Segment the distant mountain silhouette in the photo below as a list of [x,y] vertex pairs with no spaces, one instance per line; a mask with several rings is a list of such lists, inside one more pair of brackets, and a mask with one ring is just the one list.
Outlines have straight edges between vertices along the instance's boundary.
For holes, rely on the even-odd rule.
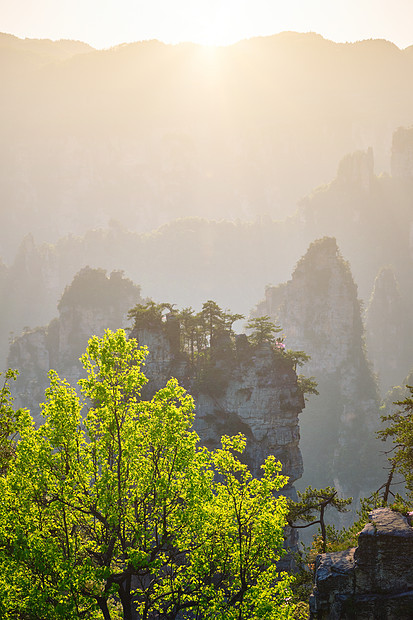
[[24,233],[32,232],[37,241],[53,241],[67,233],[80,234],[90,228],[106,224],[114,217],[131,230],[144,232],[179,217],[236,218],[247,221],[266,214],[278,219],[294,211],[297,200],[320,183],[328,182],[334,175],[338,161],[347,153],[373,146],[377,171],[390,170],[389,157],[392,132],[399,126],[413,123],[413,46],[402,51],[388,41],[374,40],[339,45],[314,34],[286,33],[239,42],[231,46],[212,49],[193,44],[168,45],[155,41],[126,44],[99,52],[80,42],[21,39],[7,34],[0,35],[1,126],[0,131],[0,256],[9,261]]

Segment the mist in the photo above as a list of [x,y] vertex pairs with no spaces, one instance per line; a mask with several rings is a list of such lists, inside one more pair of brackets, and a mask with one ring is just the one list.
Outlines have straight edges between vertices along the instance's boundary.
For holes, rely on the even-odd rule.
[[[40,403],[52,367],[75,383],[81,372],[78,361],[91,335],[102,336],[105,329],[125,328],[154,350],[149,358],[150,386],[168,379],[172,371],[199,395],[200,431],[213,444],[220,428],[244,432],[253,439],[248,457],[255,468],[267,447],[284,458],[293,484],[332,485],[342,494],[360,499],[380,486],[382,462],[376,437],[383,411],[392,412],[393,401],[403,399],[413,368],[413,288],[413,45],[403,50],[383,39],[338,44],[313,33],[286,32],[216,48],[187,43],[171,45],[154,40],[125,44],[101,51],[79,41],[26,39],[0,33],[0,320],[0,368],[17,367],[21,373],[12,391],[19,407],[30,407],[41,423]],[[175,350],[165,336],[168,319],[194,312],[199,319],[206,300],[218,303],[222,327],[227,312],[241,313],[245,319],[237,321],[238,341],[231,327],[219,335],[215,376],[226,375],[220,395],[200,391],[189,349]],[[282,335],[260,350],[247,341],[245,322],[262,317],[272,321]],[[132,321],[130,309],[152,304],[161,312],[155,336]],[[285,370],[284,349],[310,355],[302,371],[295,366]],[[318,385],[319,394],[299,392],[306,379]],[[274,390],[263,414],[259,407],[268,385]],[[259,414],[274,434],[261,440]],[[273,354],[274,366],[259,373]],[[213,334],[203,337],[212,349]],[[199,348],[200,360],[210,354]]]

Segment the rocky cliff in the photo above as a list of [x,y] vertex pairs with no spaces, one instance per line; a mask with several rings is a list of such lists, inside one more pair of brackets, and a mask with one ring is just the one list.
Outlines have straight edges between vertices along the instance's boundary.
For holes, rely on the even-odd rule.
[[[144,370],[149,380],[143,391],[143,397],[150,397],[174,375],[195,397],[197,405],[196,428],[204,443],[212,447],[218,446],[222,434],[242,432],[249,438],[246,457],[254,474],[260,475],[260,466],[268,454],[273,454],[283,462],[285,474],[290,476],[290,486],[302,475],[302,461],[299,445],[298,415],[304,407],[304,400],[291,362],[281,353],[264,342],[259,346],[251,345],[244,334],[235,338],[226,334],[208,354],[206,367],[195,368],[188,356],[180,350],[180,326],[172,314],[165,322],[153,327],[133,330],[130,335],[137,338],[140,345],[146,345],[149,351]],[[93,334],[102,335],[105,328],[114,330],[125,326],[128,311],[141,301],[139,288],[116,271],[107,277],[104,271],[87,268],[80,272],[66,289],[59,303],[59,316],[46,327],[28,331],[12,342],[7,365],[20,370],[18,381],[13,386],[17,406],[29,407],[33,414],[38,414],[47,384],[47,372],[52,368],[74,385],[82,374],[78,358],[85,350],[88,338]]]
[[131,337],[135,337],[141,345],[146,345],[149,351],[144,371],[149,381],[143,392],[144,396],[149,397],[164,385],[171,376],[175,376],[195,396],[196,406],[195,427],[205,445],[211,448],[219,447],[221,435],[242,432],[247,438],[246,459],[254,476],[260,476],[260,466],[269,454],[274,454],[283,464],[283,471],[290,479],[289,486],[301,477],[303,470],[302,458],[299,446],[300,435],[297,417],[304,407],[304,399],[297,382],[297,376],[290,361],[281,353],[276,352],[267,342],[257,346],[250,345],[245,335],[237,335],[234,346],[217,347],[207,370],[208,375],[195,371],[188,358],[176,351],[163,330],[138,329],[131,332]]
[[407,128],[403,127],[399,127],[395,132],[393,136],[391,159],[391,168],[392,176],[407,179],[413,179],[413,127]]
[[[167,320],[149,328],[133,329],[130,335],[148,347],[149,353],[143,370],[149,380],[142,392],[143,398],[149,398],[173,376],[194,396],[196,404],[195,428],[204,444],[211,448],[219,447],[222,434],[243,433],[247,439],[247,447],[243,457],[256,477],[261,474],[260,466],[268,455],[272,454],[283,463],[283,473],[289,477],[289,485],[283,492],[295,498],[294,482],[302,476],[303,467],[299,443],[300,439],[298,416],[304,406],[304,399],[292,363],[283,353],[264,342],[259,345],[251,345],[245,335],[234,336],[226,331],[201,357],[201,363],[194,364],[189,355],[180,349],[180,325],[172,313]],[[53,368],[74,385],[82,374],[78,358],[85,350],[88,338],[94,334],[100,335],[105,328],[116,329],[123,326],[127,310],[136,305],[139,289],[119,274],[112,274],[109,279],[102,271],[87,269],[78,274],[71,286],[67,288],[59,304],[59,317],[51,322],[48,327],[30,331],[15,339],[10,350],[9,365],[20,370],[18,381],[12,386],[17,406],[29,407],[33,413],[39,415],[39,402],[43,401],[48,369]],[[288,533],[289,545],[293,546],[297,540],[296,530]]]
[[48,384],[48,371],[52,368],[74,385],[81,376],[82,368],[78,358],[85,352],[88,340],[93,335],[102,336],[106,328],[114,330],[128,325],[127,314],[130,308],[141,300],[140,288],[124,277],[121,272],[112,272],[109,277],[104,270],[87,268],[80,271],[75,277],[71,285],[65,289],[58,306],[59,316],[50,322],[48,326],[34,329],[27,329],[21,336],[14,339],[11,345],[7,363],[9,367],[19,369],[19,378],[11,386],[17,407],[28,407],[36,418],[40,411],[39,403],[43,402],[45,389]]
[[375,281],[373,291],[366,312],[366,341],[369,358],[373,364],[374,370],[377,374],[381,391],[383,395],[394,386],[399,385],[402,379],[413,366],[412,344],[413,340],[413,324],[410,311],[405,292],[401,291],[393,270],[388,267],[380,271]]
[[316,378],[320,395],[311,399],[301,420],[301,447],[305,466],[302,483],[317,486],[333,485],[345,494],[355,497],[372,493],[378,481],[377,456],[379,446],[374,434],[379,422],[377,389],[365,355],[363,343],[363,329],[356,287],[348,265],[341,256],[334,238],[324,238],[311,244],[306,254],[298,263],[291,279],[287,283],[274,287],[267,287],[265,299],[256,308],[255,315],[268,315],[283,328],[287,347],[304,351],[312,357],[305,367],[306,374]]
[[315,620],[407,620],[413,617],[413,574],[411,568],[411,559],[413,552],[413,529],[405,517],[386,508],[371,511],[370,521],[359,534],[358,547],[335,553],[323,554],[317,557],[316,565],[315,586],[310,601],[311,618]]
[[[260,467],[268,455],[272,454],[282,462],[284,474],[289,477],[288,485],[282,490],[283,494],[296,499],[295,483],[303,474],[303,463],[300,448],[300,434],[298,416],[304,407],[304,399],[291,362],[285,355],[265,342],[258,346],[251,345],[244,334],[237,335],[232,343],[225,337],[210,352],[211,357],[204,371],[194,368],[187,356],[183,355],[175,345],[175,325],[170,326],[166,324],[164,329],[135,329],[130,333],[142,345],[146,345],[149,351],[144,370],[149,380],[143,391],[143,396],[149,397],[172,376],[176,376],[195,398],[196,407],[195,428],[203,444],[212,449],[219,447],[222,434],[232,435],[241,432],[247,437],[246,449],[242,457],[255,477],[261,475]],[[286,536],[287,546],[296,550],[298,539],[297,530],[287,528]],[[293,566],[292,555],[286,555],[281,568],[291,570]]]

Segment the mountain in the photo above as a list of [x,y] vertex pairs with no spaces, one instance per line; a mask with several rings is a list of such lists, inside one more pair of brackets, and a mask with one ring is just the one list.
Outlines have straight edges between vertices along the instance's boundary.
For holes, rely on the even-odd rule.
[[[263,215],[252,222],[180,218],[148,233],[137,233],[113,220],[107,228],[90,229],[83,236],[65,235],[54,244],[37,243],[31,234],[23,239],[13,261],[0,267],[0,359],[4,365],[10,332],[17,334],[26,326],[44,325],[53,318],[56,306],[66,286],[80,269],[87,266],[109,270],[123,270],[128,278],[141,283],[146,295],[159,302],[167,299],[181,306],[193,305],[197,310],[206,299],[215,299],[222,307],[235,308],[247,315],[268,283],[279,284],[288,279],[296,263],[315,239],[321,236],[333,236],[349,262],[361,301],[367,304],[371,296],[376,276],[385,267],[391,268],[397,281],[405,309],[413,303],[411,276],[413,252],[413,219],[412,215],[413,177],[413,129],[399,129],[394,135],[391,157],[393,176],[375,174],[374,153],[369,149],[348,154],[339,163],[336,175],[329,183],[317,188],[301,201],[295,214],[279,222]],[[398,333],[405,342],[403,355],[399,355],[396,372],[387,376],[380,372],[383,392],[395,379],[397,385],[413,366],[412,349],[409,345],[413,331],[412,321],[407,310],[399,318]],[[369,320],[367,332],[369,348],[376,371],[380,371],[374,350],[385,341]],[[389,363],[393,349],[387,357]]]
[[[202,444],[215,449],[220,447],[222,436],[243,433],[248,441],[243,457],[254,476],[258,477],[262,474],[261,465],[270,454],[283,463],[283,472],[289,479],[283,494],[296,498],[294,482],[302,476],[303,466],[299,443],[298,416],[304,407],[304,398],[291,360],[268,343],[252,344],[243,333],[235,337],[231,331],[224,331],[195,361],[183,348],[182,327],[171,312],[164,321],[160,318],[149,326],[133,323],[130,335],[149,349],[143,370],[149,381],[142,390],[142,398],[149,399],[174,376],[194,397],[196,405],[195,429],[199,434]],[[49,383],[48,370],[53,369],[74,386],[84,373],[78,357],[85,352],[88,338],[94,335],[102,336],[106,328],[114,330],[126,326],[126,311],[141,300],[139,288],[116,271],[108,277],[104,271],[87,268],[79,272],[64,293],[58,307],[59,315],[48,326],[28,331],[15,339],[11,346],[8,363],[11,367],[19,369],[19,377],[11,385],[16,407],[29,407],[36,422],[41,421],[41,403]],[[296,545],[298,536],[295,530],[289,530],[287,534],[290,547]],[[286,560],[290,569],[292,560],[291,556]]]
[[305,375],[312,375],[318,383],[319,396],[311,396],[301,420],[301,446],[304,463],[303,485],[317,487],[334,486],[344,494],[357,498],[368,496],[380,486],[379,443],[374,434],[380,423],[378,390],[364,350],[362,316],[356,288],[349,266],[343,258],[334,238],[325,237],[311,244],[306,253],[298,263],[289,281],[283,284],[266,288],[264,300],[258,304],[254,314],[258,316],[266,315],[283,328],[287,348],[302,350],[312,357],[304,366]]
[[40,412],[40,403],[44,401],[45,390],[48,385],[48,373],[52,368],[74,385],[82,375],[83,368],[78,358],[85,352],[89,338],[94,335],[101,337],[106,329],[114,330],[127,327],[129,323],[127,316],[129,310],[135,305],[143,301],[140,292],[140,288],[120,272],[114,271],[108,276],[103,269],[93,269],[86,267],[77,274],[70,285],[66,287],[58,305],[58,315],[48,325],[32,329],[26,328],[23,334],[13,339],[8,356],[8,365],[19,370],[18,379],[12,386],[16,407],[28,407],[37,420]]
[[[365,299],[369,298],[376,275],[384,267],[392,266],[401,287],[411,298],[412,292],[410,276],[413,256],[412,225],[413,158],[409,160],[409,153],[413,146],[413,129],[403,130],[406,135],[406,140],[402,150],[397,147],[399,131],[394,134],[391,156],[393,175],[375,174],[374,154],[372,149],[347,154],[340,162],[335,178],[329,183],[317,188],[300,201],[295,222],[300,222],[303,232],[303,238],[309,243],[319,236],[334,236],[342,250],[351,262],[353,273]],[[403,174],[397,174],[399,163],[403,162]]]
[[31,232],[37,241],[53,242],[67,233],[82,234],[88,229],[107,225],[113,217],[133,231],[145,232],[183,216],[250,220],[267,214],[276,220],[294,212],[296,201],[315,187],[332,179],[337,162],[347,153],[373,146],[378,170],[390,170],[389,152],[394,129],[412,124],[413,87],[410,78],[413,65],[413,53],[378,39],[350,44],[336,44],[317,35],[288,32],[269,37],[255,38],[226,47],[212,49],[192,44],[168,45],[155,41],[133,43],[98,51],[78,42],[20,40],[7,34],[0,37],[1,112],[3,121],[0,131],[0,246],[3,259],[10,261],[22,236]]
[[410,310],[410,305],[407,301],[405,291],[401,291],[394,273],[392,269],[388,267],[382,269],[376,278],[371,298],[366,311],[366,340],[368,355],[378,376],[379,383],[383,394],[393,387],[398,385],[412,364],[411,354],[413,339],[413,325]]

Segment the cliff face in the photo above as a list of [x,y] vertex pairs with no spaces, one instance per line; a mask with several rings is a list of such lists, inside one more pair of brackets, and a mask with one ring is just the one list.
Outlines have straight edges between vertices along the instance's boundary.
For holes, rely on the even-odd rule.
[[[204,445],[211,449],[219,448],[222,435],[244,434],[247,440],[246,448],[242,458],[248,465],[253,475],[259,477],[262,472],[260,467],[268,455],[274,455],[283,464],[282,473],[290,478],[288,484],[281,493],[296,499],[294,484],[303,474],[303,462],[300,449],[300,436],[298,417],[304,407],[304,399],[297,382],[297,376],[290,361],[280,352],[275,351],[267,342],[255,347],[249,344],[245,334],[237,335],[235,349],[226,341],[217,345],[210,353],[210,361],[205,372],[198,373],[187,357],[180,354],[172,343],[176,340],[167,336],[168,330],[135,329],[130,333],[142,345],[146,345],[149,351],[144,370],[149,380],[142,393],[144,397],[150,397],[173,375],[194,396],[196,405],[195,429]],[[296,547],[298,540],[297,530],[287,528],[286,543],[290,549]],[[281,566],[283,570],[291,570],[294,564],[289,553],[284,559]]]
[[357,548],[318,556],[316,564],[315,586],[310,601],[311,618],[315,620],[348,620],[356,618],[360,620],[401,620],[413,617],[413,575],[411,569],[411,558],[413,551],[413,530],[404,516],[385,508],[372,511],[369,522],[359,535]]
[[194,396],[196,404],[195,428],[204,444],[211,448],[219,447],[221,435],[242,432],[247,438],[246,459],[254,476],[260,476],[260,466],[269,454],[275,455],[283,464],[283,473],[290,477],[289,486],[301,477],[303,469],[299,441],[298,415],[304,407],[303,396],[297,384],[297,377],[290,363],[279,353],[274,352],[270,345],[264,343],[257,347],[250,346],[245,336],[237,336],[235,350],[225,347],[214,352],[206,373],[200,375],[192,368],[188,359],[175,351],[168,338],[161,330],[132,330],[131,336],[137,338],[140,345],[146,345],[149,351],[144,370],[149,380],[143,391],[143,397],[149,397],[164,385],[171,376],[175,376]]
[[247,436],[246,458],[255,477],[260,475],[260,466],[268,455],[272,454],[283,463],[283,473],[289,476],[291,485],[302,476],[303,466],[299,443],[298,415],[304,407],[303,397],[297,385],[297,377],[291,366],[273,352],[270,346],[264,343],[259,347],[251,350],[244,359],[235,357],[232,361],[228,382],[220,395],[216,396],[201,392],[197,398],[197,421],[198,431],[206,444],[216,447],[222,434],[242,432]]
[[[298,415],[304,407],[304,401],[291,363],[283,354],[264,343],[259,346],[252,346],[244,335],[237,336],[236,342],[226,340],[216,345],[208,355],[206,367],[195,368],[188,356],[179,350],[179,325],[170,316],[166,323],[157,328],[133,330],[130,337],[136,337],[140,345],[147,345],[149,352],[143,371],[149,380],[142,393],[143,398],[149,398],[173,376],[194,395],[196,403],[196,429],[204,444],[212,448],[219,447],[222,434],[244,433],[248,439],[245,457],[254,475],[260,475],[260,466],[269,454],[274,454],[283,464],[283,473],[290,477],[288,493],[295,494],[292,485],[302,474],[302,461],[299,445]],[[18,381],[12,385],[17,406],[29,407],[34,415],[39,413],[39,404],[44,398],[44,391],[48,384],[47,371],[52,368],[74,385],[82,374],[78,358],[85,350],[88,338],[93,334],[101,335],[106,327],[114,330],[124,326],[127,311],[139,302],[139,289],[119,275],[113,274],[108,279],[102,271],[87,269],[78,274],[71,286],[67,288],[59,304],[59,317],[51,322],[48,327],[30,331],[15,340],[11,347],[8,364],[20,371]],[[125,289],[122,295],[112,295],[115,289]]]
[[318,487],[332,484],[345,493],[356,497],[360,494],[370,493],[377,481],[376,473],[378,445],[373,434],[379,422],[377,390],[365,356],[363,345],[363,331],[357,292],[349,267],[342,258],[334,238],[324,238],[310,245],[306,255],[299,261],[290,281],[277,287],[267,287],[265,300],[257,305],[256,315],[268,315],[283,328],[287,348],[302,350],[311,356],[311,360],[305,365],[305,374],[314,376],[318,383],[319,397],[311,397],[301,422],[301,447],[305,466],[303,483]]
[[26,331],[12,342],[7,362],[8,367],[19,369],[19,377],[11,386],[17,407],[28,407],[35,417],[40,413],[39,405],[44,399],[44,392],[48,384],[48,370],[53,369],[74,385],[81,376],[82,370],[79,358],[85,351],[89,338],[93,335],[102,336],[106,328],[114,330],[128,325],[127,314],[130,309],[141,300],[140,289],[129,280],[125,279],[120,272],[113,272],[108,278],[103,270],[85,268],[78,273],[71,286],[67,287],[59,303],[59,317],[53,320],[48,326]]
[[413,127],[408,128],[401,127],[400,126],[393,136],[391,159],[391,168],[392,176],[407,179],[413,179]]
[[394,386],[399,385],[402,379],[413,366],[412,344],[413,340],[413,325],[405,296],[402,295],[392,268],[386,268],[381,270],[375,281],[373,292],[366,313],[366,340],[369,357],[374,366],[374,370],[378,375],[379,382],[382,393],[386,392]]
[[362,326],[357,291],[348,266],[342,258],[334,238],[324,238],[311,244],[306,254],[298,263],[290,281],[278,287],[267,286],[264,301],[257,305],[257,315],[269,314],[274,321],[281,325],[287,337],[288,348],[303,350],[311,356],[311,360],[306,364],[306,373],[322,375],[340,366],[351,356],[362,356]]

